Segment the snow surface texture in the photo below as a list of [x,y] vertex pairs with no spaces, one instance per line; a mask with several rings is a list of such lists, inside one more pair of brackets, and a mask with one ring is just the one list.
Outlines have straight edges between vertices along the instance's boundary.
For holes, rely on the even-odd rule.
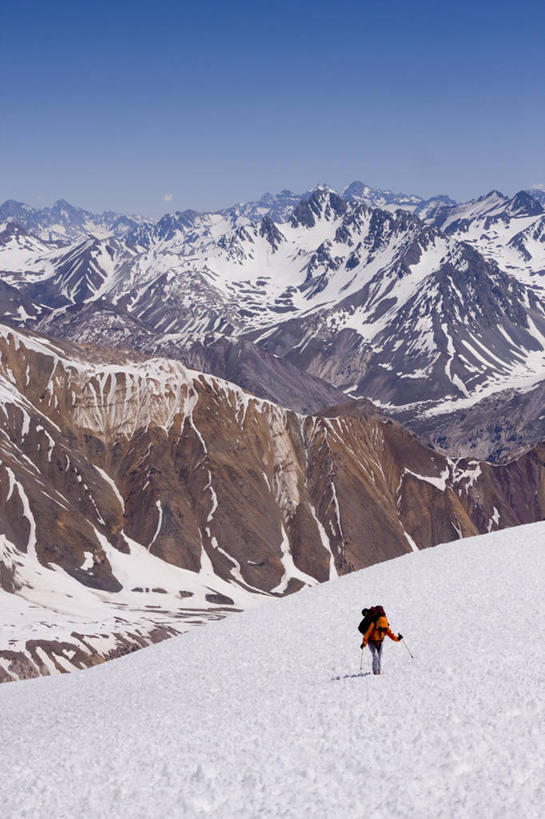
[[[3,816],[16,817],[316,817],[483,817],[542,817],[545,800],[544,736],[545,614],[545,522],[444,545],[397,559],[296,594],[87,671],[2,686],[0,690],[2,764],[0,770]],[[359,670],[359,637],[357,629],[362,604],[383,603],[394,630],[402,630],[415,656],[412,660],[403,645],[386,641],[381,678],[370,675],[370,652],[365,653],[363,675]]]

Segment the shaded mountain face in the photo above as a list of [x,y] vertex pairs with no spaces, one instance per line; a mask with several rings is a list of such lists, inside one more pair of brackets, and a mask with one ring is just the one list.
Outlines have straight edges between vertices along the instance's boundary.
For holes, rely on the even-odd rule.
[[[7,621],[8,644],[0,647],[0,666],[4,680],[88,665],[186,629],[190,624],[255,604],[264,595],[279,596],[406,552],[467,535],[542,518],[545,511],[542,446],[506,467],[494,468],[476,461],[452,460],[430,450],[394,422],[372,418],[303,416],[251,396],[227,382],[189,370],[170,359],[143,359],[53,342],[46,338],[4,327],[0,334],[0,581],[2,597],[14,622]],[[22,623],[30,624],[31,637],[24,639]]]
[[4,282],[0,281],[0,314],[4,320],[16,323],[20,323],[38,318],[39,308],[30,299],[20,292],[20,290]]
[[[458,457],[475,457],[495,463],[509,461],[532,448],[545,439],[545,418],[543,411],[545,400],[545,382],[541,382],[531,389],[520,391],[509,389],[495,393],[470,406],[450,412],[428,414],[415,418],[406,413],[405,422],[422,440],[437,449]],[[399,413],[398,419],[404,423],[404,413]]]
[[543,206],[545,206],[545,185],[539,184],[525,190],[529,195]]
[[130,314],[122,307],[101,300],[68,307],[60,314],[56,312],[39,322],[41,329],[59,339],[76,342],[84,339],[87,344],[104,347],[106,341],[109,348],[138,352],[144,357],[167,357],[181,362],[187,366],[233,382],[254,395],[302,413],[314,413],[324,408],[348,400],[343,392],[330,384],[298,368],[285,359],[280,358],[241,338],[213,334],[194,341],[187,335],[168,334],[164,336]]
[[40,304],[46,309],[84,303],[98,298],[118,280],[126,275],[134,255],[126,246],[114,237],[110,237],[100,240],[92,236],[75,245],[56,253],[51,260],[54,270],[53,275],[43,278],[32,285],[22,288],[34,302]]
[[277,357],[240,337],[217,336],[197,341],[192,344],[186,341],[180,344],[174,339],[161,339],[147,344],[140,349],[148,355],[159,355],[182,361],[186,366],[215,375],[235,383],[259,398],[263,398],[304,414],[312,414],[335,401],[346,399],[345,395],[326,381],[318,378],[295,366],[286,359]]

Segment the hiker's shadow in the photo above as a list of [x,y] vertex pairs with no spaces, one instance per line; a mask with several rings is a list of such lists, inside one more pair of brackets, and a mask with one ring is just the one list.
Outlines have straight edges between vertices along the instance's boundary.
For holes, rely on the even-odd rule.
[[361,678],[368,676],[371,676],[371,672],[361,672],[357,674],[348,674],[340,676],[333,677],[330,681],[339,681],[344,679]]

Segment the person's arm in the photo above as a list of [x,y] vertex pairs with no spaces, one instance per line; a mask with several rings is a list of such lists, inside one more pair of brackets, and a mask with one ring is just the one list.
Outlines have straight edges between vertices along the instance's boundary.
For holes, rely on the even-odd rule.
[[401,635],[395,635],[388,626],[385,632],[390,639],[397,642],[401,640],[402,639]]
[[366,647],[367,644],[371,634],[374,628],[374,624],[372,621],[363,637],[362,644],[362,648]]

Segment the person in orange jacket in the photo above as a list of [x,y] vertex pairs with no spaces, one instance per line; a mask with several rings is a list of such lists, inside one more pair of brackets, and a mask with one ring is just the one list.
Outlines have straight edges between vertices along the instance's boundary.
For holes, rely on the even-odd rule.
[[387,635],[393,641],[398,642],[404,638],[399,632],[396,636],[390,629],[389,624],[382,606],[376,606],[373,610],[363,609],[362,612],[364,618],[369,615],[372,618],[370,624],[364,634],[361,646],[362,650],[367,644],[372,654],[372,666],[373,674],[377,675],[381,675],[381,662],[384,637]]

